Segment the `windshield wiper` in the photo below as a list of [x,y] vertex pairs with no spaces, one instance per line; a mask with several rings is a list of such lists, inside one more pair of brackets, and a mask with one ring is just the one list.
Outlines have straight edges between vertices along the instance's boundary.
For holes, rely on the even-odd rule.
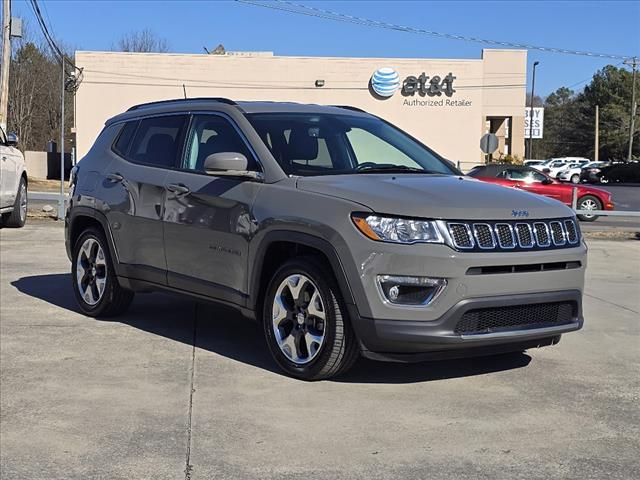
[[357,168],[356,171],[358,173],[416,173],[429,174],[438,173],[420,168],[418,168],[400,165],[379,165],[373,166],[366,166],[362,168]]

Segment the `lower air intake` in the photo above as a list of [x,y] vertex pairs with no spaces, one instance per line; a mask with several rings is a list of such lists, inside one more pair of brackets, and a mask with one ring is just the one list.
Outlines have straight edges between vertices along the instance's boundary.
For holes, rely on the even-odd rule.
[[575,319],[577,312],[577,302],[555,302],[547,303],[476,309],[466,312],[456,326],[454,331],[458,334],[481,334],[501,331],[556,326],[571,323]]

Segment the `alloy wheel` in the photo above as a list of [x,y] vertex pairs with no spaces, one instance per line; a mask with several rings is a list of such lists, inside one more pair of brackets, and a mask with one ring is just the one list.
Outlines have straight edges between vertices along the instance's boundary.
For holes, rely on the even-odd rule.
[[272,328],[278,346],[287,359],[298,365],[303,365],[309,363],[318,355],[325,340],[326,324],[326,314],[325,303],[317,286],[310,278],[301,274],[293,274],[284,279],[277,288],[272,307]]
[[107,279],[107,268],[105,254],[103,249],[99,242],[94,238],[87,238],[82,245],[78,252],[76,262],[76,278],[78,290],[85,303],[92,306],[97,304],[101,299],[104,293]]
[[[590,199],[584,199],[580,204],[580,210],[597,210],[598,206],[594,200]],[[593,217],[593,215],[587,214],[583,214],[584,217],[589,218]]]

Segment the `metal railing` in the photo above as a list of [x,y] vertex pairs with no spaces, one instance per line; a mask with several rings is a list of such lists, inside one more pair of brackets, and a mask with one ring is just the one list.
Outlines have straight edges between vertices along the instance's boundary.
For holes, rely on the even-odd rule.
[[600,210],[580,210],[577,208],[578,192],[578,187],[573,187],[572,192],[572,202],[571,207],[577,214],[582,215],[614,216],[621,217],[640,217],[640,211]]

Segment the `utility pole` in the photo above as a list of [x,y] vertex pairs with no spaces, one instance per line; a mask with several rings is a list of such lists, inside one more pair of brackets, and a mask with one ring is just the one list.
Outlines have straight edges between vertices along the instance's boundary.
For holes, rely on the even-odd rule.
[[58,220],[64,220],[65,216],[64,180],[64,155],[65,147],[64,143],[65,139],[65,134],[64,130],[65,124],[65,107],[64,103],[65,97],[65,60],[64,53],[61,57],[61,133],[60,131],[61,138],[60,153],[60,195],[58,203]]
[[633,139],[635,131],[636,102],[635,98],[636,98],[635,84],[636,82],[636,71],[638,63],[638,57],[634,57],[631,59],[625,60],[625,65],[631,65],[633,70],[632,79],[632,98],[630,116],[629,141],[627,161],[631,161],[632,157],[633,145]]
[[6,130],[8,119],[8,104],[9,82],[9,72],[11,56],[11,7],[10,0],[3,0],[2,40],[2,60],[0,84],[0,126]]
[[595,134],[594,155],[594,161],[599,161],[599,105],[595,105]]

